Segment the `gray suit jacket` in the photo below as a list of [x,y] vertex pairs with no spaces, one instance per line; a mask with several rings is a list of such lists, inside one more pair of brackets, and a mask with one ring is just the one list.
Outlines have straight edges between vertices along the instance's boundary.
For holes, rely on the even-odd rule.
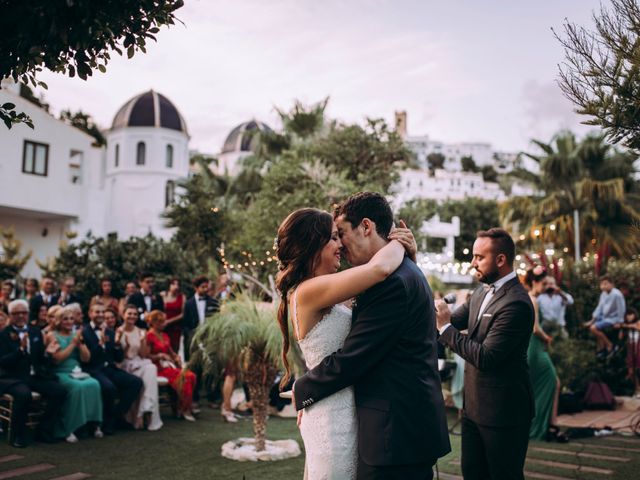
[[[534,309],[527,292],[516,278],[503,285],[495,294],[478,320],[478,313],[486,292],[483,288],[477,288],[468,301],[453,312],[450,326],[440,336],[439,341],[448,346],[466,361],[464,380],[464,409],[466,417],[480,425],[502,427],[522,425],[529,423],[534,414],[534,402],[527,361],[527,351],[534,320]],[[459,331],[468,329],[468,334],[464,335]]]

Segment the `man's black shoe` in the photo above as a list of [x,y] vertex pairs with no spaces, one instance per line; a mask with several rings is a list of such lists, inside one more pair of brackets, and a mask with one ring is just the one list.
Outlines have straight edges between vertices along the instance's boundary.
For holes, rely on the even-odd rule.
[[56,442],[56,438],[50,433],[46,431],[42,430],[38,430],[36,433],[35,437],[37,441],[44,443],[54,443]]
[[10,444],[11,444],[12,447],[19,448],[26,448],[27,446],[27,442],[23,439],[19,437],[15,437]]

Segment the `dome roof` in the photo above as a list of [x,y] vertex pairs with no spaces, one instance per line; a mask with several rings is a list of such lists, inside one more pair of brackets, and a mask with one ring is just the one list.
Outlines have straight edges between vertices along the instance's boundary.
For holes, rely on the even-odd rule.
[[167,97],[153,90],[149,90],[132,98],[121,107],[115,116],[112,125],[112,129],[140,126],[166,128],[187,133],[186,123],[176,107]]
[[253,151],[256,146],[256,133],[263,132],[272,132],[272,130],[267,124],[254,120],[252,120],[239,125],[232,130],[227,137],[223,145],[222,153],[246,151]]

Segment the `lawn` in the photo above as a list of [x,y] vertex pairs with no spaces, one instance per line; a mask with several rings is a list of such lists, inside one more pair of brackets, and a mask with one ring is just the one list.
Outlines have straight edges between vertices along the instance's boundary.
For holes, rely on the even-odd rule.
[[[195,424],[173,419],[165,415],[165,426],[158,432],[121,432],[101,440],[85,439],[74,445],[63,443],[51,445],[35,444],[27,449],[19,450],[10,447],[5,443],[0,444],[0,457],[15,454],[25,457],[0,464],[0,472],[34,464],[47,463],[55,465],[54,469],[19,477],[27,480],[44,480],[82,471],[104,480],[121,480],[126,478],[179,480],[186,479],[230,479],[261,480],[302,478],[304,457],[276,462],[242,463],[228,460],[220,457],[220,446],[226,441],[242,436],[252,436],[252,423],[249,417],[234,425],[221,422],[218,410],[205,409]],[[615,438],[595,438],[563,445],[533,442],[530,447],[527,472],[544,473],[567,479],[581,478],[587,480],[602,478],[617,480],[636,478],[640,465],[640,440]],[[294,438],[302,444],[294,420],[271,417],[268,426],[268,439]],[[460,475],[459,460],[460,436],[452,436],[453,452],[439,462],[439,472]],[[588,467],[594,471],[577,470],[566,465]],[[603,473],[607,469],[612,473]]]

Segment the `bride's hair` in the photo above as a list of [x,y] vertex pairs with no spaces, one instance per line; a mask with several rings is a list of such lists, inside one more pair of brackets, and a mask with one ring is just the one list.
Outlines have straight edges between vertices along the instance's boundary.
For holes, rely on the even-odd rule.
[[290,378],[290,368],[287,356],[290,346],[288,320],[288,293],[312,274],[320,251],[330,240],[333,227],[333,217],[327,212],[312,208],[304,208],[292,212],[279,226],[275,244],[277,258],[279,265],[279,271],[276,277],[276,286],[281,296],[277,316],[283,338],[282,359],[286,372],[280,384],[281,389],[285,387]]

